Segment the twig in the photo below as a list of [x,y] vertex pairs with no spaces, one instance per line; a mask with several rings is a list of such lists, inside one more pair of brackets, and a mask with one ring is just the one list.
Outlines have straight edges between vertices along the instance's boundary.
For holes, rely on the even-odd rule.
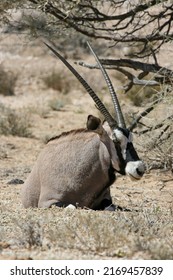
[[133,130],[137,125],[141,119],[142,118],[144,117],[151,112],[154,108],[154,106],[162,101],[162,98],[161,98],[157,99],[157,100],[153,102],[153,104],[151,105],[141,113],[140,114],[131,124],[129,127],[129,130],[133,131]]
[[[173,119],[173,115],[170,116],[165,119],[160,123],[156,125],[142,131],[141,130],[139,134],[144,134],[152,130],[155,130],[162,127],[163,126],[164,126],[166,121],[169,120]],[[161,137],[164,132],[165,134],[165,132],[170,126],[171,125],[167,125],[165,129],[164,130],[163,132],[162,130],[162,134],[158,137],[160,138]]]
[[[162,76],[166,77],[167,80],[170,84],[173,79],[173,71],[169,69],[158,65],[159,64],[155,64],[143,63],[135,60],[125,59],[101,59],[101,63],[105,66],[106,69],[113,69],[117,70],[121,67],[126,67],[131,68],[135,70],[141,70],[148,73],[150,72],[152,73],[156,73]],[[99,67],[96,65],[92,65],[82,62],[75,63],[77,64],[91,69],[96,69]]]

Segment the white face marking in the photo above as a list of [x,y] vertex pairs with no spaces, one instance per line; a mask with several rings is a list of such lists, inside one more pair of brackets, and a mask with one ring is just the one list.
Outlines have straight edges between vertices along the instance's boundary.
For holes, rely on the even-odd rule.
[[[130,131],[128,137],[125,136],[123,132],[119,129],[118,128],[112,131],[106,121],[103,125],[104,129],[105,129],[109,136],[112,140],[116,140],[114,138],[119,141],[121,148],[121,152],[124,159],[126,162],[127,150],[127,145],[128,143],[132,143],[133,140],[133,136],[131,132]],[[141,179],[144,173],[145,173],[146,167],[142,160],[138,160],[132,159],[132,160],[127,162],[125,169],[125,173],[133,180],[137,180]],[[112,159],[112,164],[114,168],[118,171],[120,171],[120,167],[119,166],[120,164],[119,159],[116,153]],[[112,142],[113,146],[115,145]]]
[[[134,160],[127,162],[125,170],[126,174],[133,180],[140,180],[144,173],[146,168],[144,163],[140,160]],[[120,143],[122,155],[125,161],[126,159],[126,153],[127,145],[128,143],[132,143],[133,137],[131,132],[129,132],[129,134],[128,138],[124,135],[122,131],[118,129],[116,129],[115,128],[114,133],[117,139]]]
[[146,169],[145,164],[140,160],[138,161],[131,161],[127,163],[125,170],[127,175],[129,175],[130,179],[133,180],[137,180],[141,179],[141,178],[144,173]]
[[117,139],[120,143],[121,148],[122,152],[122,155],[125,160],[126,158],[126,153],[127,143],[133,142],[132,141],[132,134],[130,131],[128,139],[123,133],[123,132],[118,129],[115,129],[114,131],[114,135],[115,134]]

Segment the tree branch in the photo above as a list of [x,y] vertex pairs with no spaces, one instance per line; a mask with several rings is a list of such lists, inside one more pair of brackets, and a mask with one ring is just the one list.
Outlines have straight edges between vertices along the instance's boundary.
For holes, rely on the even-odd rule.
[[[141,70],[146,73],[156,73],[165,78],[166,78],[167,83],[172,83],[173,77],[173,71],[167,68],[159,66],[158,64],[154,64],[144,63],[138,61],[127,59],[117,59],[119,60],[111,59],[101,59],[101,63],[105,66],[106,69],[113,69],[121,72],[129,78],[134,84],[143,85],[154,86],[158,85],[162,82],[165,82],[165,79],[160,79],[160,77],[155,77],[153,81],[147,80],[141,80],[141,76],[137,77],[136,77],[124,69],[121,68],[125,67],[130,68],[136,70]],[[91,65],[84,62],[76,62],[76,64],[92,69],[98,69],[98,65]]]
[[[143,57],[151,55],[159,50],[162,44],[173,39],[172,27],[173,15],[173,4],[166,0],[156,0],[142,1],[131,1],[127,0],[121,1],[107,0],[105,6],[102,0],[98,1],[90,0],[71,1],[67,0],[53,1],[55,0],[27,0],[62,24],[67,28],[72,28],[78,32],[86,36],[97,39],[103,39],[110,42],[110,45],[114,45],[120,43],[127,43],[135,45],[141,43],[141,48],[135,51],[133,56]],[[158,8],[157,12],[153,12],[153,7]],[[141,32],[147,28],[148,31]],[[150,46],[152,43],[152,49]]]

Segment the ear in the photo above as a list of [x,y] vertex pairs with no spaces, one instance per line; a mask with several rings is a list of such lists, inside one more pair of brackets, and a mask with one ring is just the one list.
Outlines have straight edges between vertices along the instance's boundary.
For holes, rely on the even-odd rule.
[[100,133],[101,127],[102,129],[101,121],[100,119],[92,115],[89,115],[87,119],[87,123],[86,125],[88,130],[90,130],[94,131],[98,133]]

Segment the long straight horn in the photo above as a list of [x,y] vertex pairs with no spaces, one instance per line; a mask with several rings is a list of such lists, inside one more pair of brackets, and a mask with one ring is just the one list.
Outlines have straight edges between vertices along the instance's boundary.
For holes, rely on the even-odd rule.
[[114,119],[110,114],[104,105],[99,98],[88,84],[82,77],[73,67],[72,65],[67,62],[67,60],[58,53],[57,49],[52,42],[43,41],[46,46],[62,61],[73,74],[79,81],[92,98],[94,101],[97,107],[103,115],[106,120],[112,129],[113,129],[118,126],[117,125],[116,121]]
[[111,95],[114,107],[117,118],[118,126],[122,128],[126,128],[125,120],[124,119],[119,102],[116,94],[111,81],[105,69],[101,63],[98,57],[91,46],[89,42],[87,42],[88,46],[90,49],[97,62],[98,65],[101,71],[108,86],[110,94]]

